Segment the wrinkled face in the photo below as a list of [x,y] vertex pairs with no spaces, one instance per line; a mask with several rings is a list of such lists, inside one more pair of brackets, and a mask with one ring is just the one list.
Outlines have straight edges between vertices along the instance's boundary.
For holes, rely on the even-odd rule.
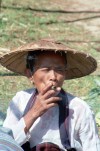
[[38,57],[35,63],[34,70],[35,68],[33,75],[31,79],[33,82],[38,91],[41,92],[46,85],[50,82],[52,82],[52,85],[61,87],[62,86],[65,79],[65,74],[66,62],[64,56],[62,56],[59,54],[52,52],[44,52],[46,53],[41,53]]

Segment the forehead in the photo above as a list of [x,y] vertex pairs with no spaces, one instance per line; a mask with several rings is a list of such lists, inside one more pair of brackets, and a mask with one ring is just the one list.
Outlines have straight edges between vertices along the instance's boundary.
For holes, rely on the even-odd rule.
[[45,51],[43,52],[42,50],[42,52],[38,54],[36,64],[38,63],[39,65],[42,64],[59,64],[57,63],[61,64],[65,64],[66,62],[65,56],[61,53],[59,52],[48,51],[50,52]]

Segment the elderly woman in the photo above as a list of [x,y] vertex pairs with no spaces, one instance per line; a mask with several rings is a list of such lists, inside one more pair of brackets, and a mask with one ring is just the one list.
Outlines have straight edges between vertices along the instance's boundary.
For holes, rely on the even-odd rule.
[[24,149],[29,151],[28,144],[30,145],[30,151],[63,151],[67,150],[78,151],[100,151],[100,142],[93,113],[88,105],[84,101],[79,98],[72,95],[64,91],[62,87],[64,80],[82,77],[87,75],[93,72],[96,68],[96,63],[95,59],[90,56],[88,56],[84,53],[75,51],[66,46],[61,43],[50,40],[45,40],[45,39],[26,45],[22,46],[17,49],[10,52],[4,55],[0,60],[1,64],[10,70],[20,74],[28,77],[34,85],[35,88],[22,91],[17,93],[12,100],[8,109],[6,118],[3,125],[4,127],[11,128],[15,139]]

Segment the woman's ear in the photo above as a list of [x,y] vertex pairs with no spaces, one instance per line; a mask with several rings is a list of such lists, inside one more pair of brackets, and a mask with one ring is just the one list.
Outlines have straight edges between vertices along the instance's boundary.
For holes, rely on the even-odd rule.
[[33,81],[33,75],[30,69],[26,69],[25,73],[27,77],[33,85],[34,82]]

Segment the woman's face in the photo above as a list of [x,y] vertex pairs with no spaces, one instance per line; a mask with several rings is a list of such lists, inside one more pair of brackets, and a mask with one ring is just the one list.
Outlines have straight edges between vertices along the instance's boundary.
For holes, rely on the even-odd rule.
[[42,53],[38,56],[36,61],[35,64],[34,69],[35,69],[33,74],[31,78],[31,79],[38,91],[39,92],[41,92],[46,85],[50,82],[53,83],[51,84],[57,87],[62,87],[63,83],[65,79],[65,72],[66,62],[64,57],[57,53],[51,52],[45,52],[43,53]]

